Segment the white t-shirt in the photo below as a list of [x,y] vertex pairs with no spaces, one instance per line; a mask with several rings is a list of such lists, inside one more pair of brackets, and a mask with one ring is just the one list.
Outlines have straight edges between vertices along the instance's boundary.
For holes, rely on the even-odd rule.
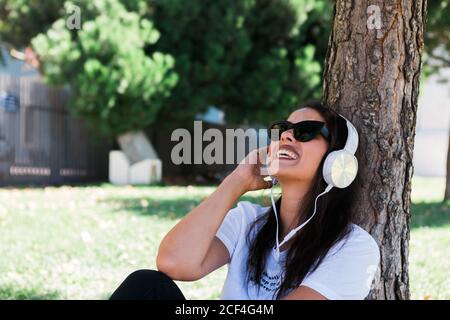
[[[363,299],[368,295],[373,278],[379,264],[380,257],[378,245],[370,234],[357,225],[352,224],[352,229],[346,237],[335,244],[329,251],[316,270],[308,274],[301,284],[315,290],[330,300],[341,299]],[[246,240],[250,225],[262,214],[266,213],[270,207],[265,207],[246,201],[240,201],[235,208],[231,209],[227,214],[216,235],[223,243],[229,252],[231,258],[228,267],[227,275],[220,298],[225,299],[259,300],[274,299],[274,291],[278,288],[284,271],[283,264],[287,251],[282,251],[278,258],[275,249],[271,249],[261,281],[259,291],[253,282],[246,283],[247,272],[248,244]]]

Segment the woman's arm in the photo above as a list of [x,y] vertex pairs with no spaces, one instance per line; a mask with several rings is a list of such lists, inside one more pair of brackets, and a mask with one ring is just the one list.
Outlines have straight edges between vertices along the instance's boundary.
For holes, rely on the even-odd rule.
[[233,205],[245,192],[269,187],[270,183],[264,181],[255,158],[262,148],[253,151],[246,157],[230,175],[226,177],[216,190],[170,230],[160,244],[156,262],[158,270],[166,274],[174,280],[190,281],[199,279],[227,263],[230,258],[228,251],[223,243],[215,236],[227,213]]
[[299,287],[290,292],[289,294],[282,298],[282,300],[327,300],[327,298],[321,294],[314,290],[306,286],[299,286]]
[[[217,238],[214,242],[215,235],[221,224],[226,214],[245,191],[237,181],[227,177],[212,194],[195,208],[184,218],[166,235],[160,245],[157,258],[157,269],[176,280],[195,280],[200,278],[212,271],[227,263],[229,258],[227,249]],[[209,250],[208,259],[205,259],[207,256]]]

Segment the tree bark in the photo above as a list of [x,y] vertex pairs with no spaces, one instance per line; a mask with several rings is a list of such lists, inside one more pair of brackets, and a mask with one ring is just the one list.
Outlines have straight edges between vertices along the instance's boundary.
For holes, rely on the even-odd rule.
[[444,201],[446,201],[450,199],[450,135],[449,133],[448,148],[447,154],[446,173],[446,186],[445,190]]
[[[336,0],[333,27],[330,37],[324,73],[324,101],[353,122],[359,132],[360,144],[356,155],[359,160],[361,183],[354,212],[358,218],[356,222],[368,230],[380,246],[381,260],[369,298],[374,299],[410,299],[408,269],[411,178],[413,174],[413,166],[412,162],[416,120],[424,26],[426,15],[426,0]],[[368,20],[373,18],[373,6],[378,6],[381,24],[378,28],[369,27]]]

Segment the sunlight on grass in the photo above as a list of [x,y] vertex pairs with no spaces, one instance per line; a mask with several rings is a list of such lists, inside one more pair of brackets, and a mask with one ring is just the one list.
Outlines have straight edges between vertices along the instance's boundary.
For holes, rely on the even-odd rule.
[[414,176],[412,180],[411,197],[413,202],[423,202],[421,201],[430,202],[438,202],[443,200],[445,189],[445,179],[440,177],[420,177]]
[[[176,186],[121,187],[104,184],[95,186],[31,188],[12,188],[0,189],[0,250],[2,254],[0,261],[0,299],[106,299],[127,275],[137,269],[154,269],[156,252],[160,241],[170,228],[183,216],[215,190],[215,186],[205,187],[190,186],[186,187]],[[438,299],[450,298],[449,268],[450,264],[448,250],[450,243],[449,204],[439,203],[443,189],[443,179],[414,178],[413,183],[413,197],[410,257],[410,273],[412,297],[419,299],[427,298]],[[218,299],[227,268],[223,268],[196,282],[177,282],[188,299]],[[242,199],[270,205],[269,192],[265,190],[247,193]]]
[[432,178],[414,177],[412,183],[412,218],[410,242],[410,255],[409,259],[410,273],[410,286],[412,299],[450,299],[450,255],[449,251],[450,245],[450,200],[446,203],[442,203],[445,187],[445,178]]

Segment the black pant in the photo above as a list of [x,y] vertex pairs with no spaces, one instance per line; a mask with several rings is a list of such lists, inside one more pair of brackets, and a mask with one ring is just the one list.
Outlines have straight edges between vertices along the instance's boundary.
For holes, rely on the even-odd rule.
[[115,291],[110,298],[110,300],[186,300],[180,289],[178,287],[173,280],[163,273],[155,270],[139,270],[130,274]]

